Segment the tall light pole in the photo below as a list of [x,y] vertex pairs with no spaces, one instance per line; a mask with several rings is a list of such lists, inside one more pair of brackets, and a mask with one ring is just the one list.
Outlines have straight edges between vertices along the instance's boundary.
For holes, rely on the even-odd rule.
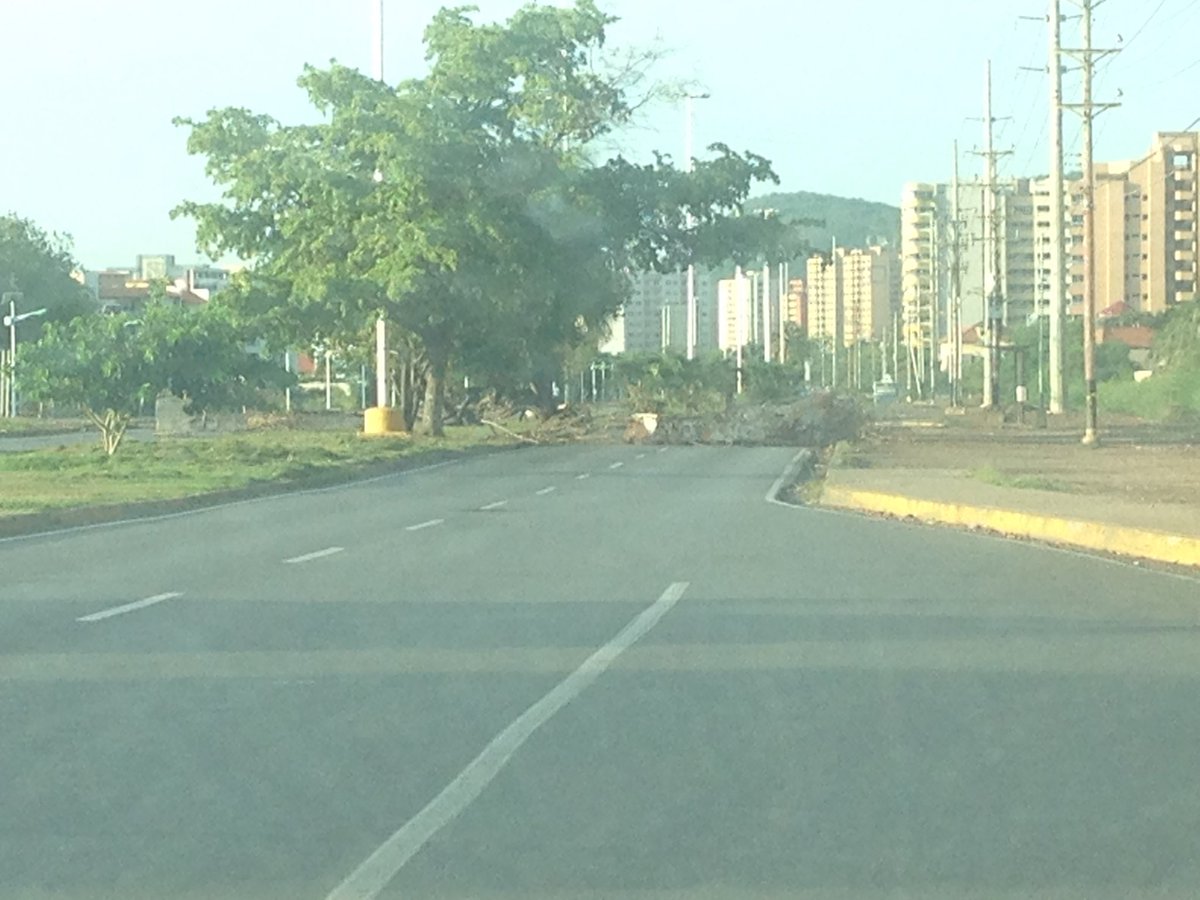
[[17,414],[16,372],[17,350],[17,334],[16,325],[22,321],[44,315],[47,311],[46,307],[18,315],[16,309],[18,301],[22,299],[23,294],[14,291],[4,293],[3,300],[8,302],[9,311],[3,320],[3,325],[9,328],[9,349],[8,364],[9,372],[7,382],[6,410],[8,418],[15,418]]
[[[687,268],[686,301],[686,356],[688,360],[694,359],[698,336],[698,316],[696,290],[696,275],[694,263],[690,261]],[[684,147],[685,170],[690,174],[694,171],[694,100],[710,98],[708,93],[695,94],[690,92],[684,95],[685,114]],[[694,226],[694,219],[689,209],[686,221],[689,232]]]
[[[392,430],[390,407],[387,347],[387,331],[385,315],[381,310],[376,322],[376,409],[381,412],[375,422],[376,430],[386,433]],[[369,0],[371,14],[372,36],[372,77],[381,83],[384,79],[384,21],[383,0]],[[374,177],[375,183],[380,183],[383,177],[381,170],[376,170]]]

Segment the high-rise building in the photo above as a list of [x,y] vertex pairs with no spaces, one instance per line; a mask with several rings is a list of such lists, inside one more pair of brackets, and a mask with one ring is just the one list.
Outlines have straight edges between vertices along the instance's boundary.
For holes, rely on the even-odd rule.
[[[664,350],[682,354],[687,350],[687,272],[658,273],[645,271],[632,277],[630,297],[623,309],[626,351],[631,352],[660,352]],[[696,334],[696,353],[705,353],[717,350],[720,345],[720,324],[718,312],[718,286],[721,276],[715,269],[698,268],[695,273],[695,289],[697,315]]]
[[[1200,149],[1200,132],[1158,133],[1149,153],[1139,160],[1097,164],[1095,201],[1096,267],[1096,304],[1098,312],[1122,302],[1142,312],[1157,313],[1196,299],[1197,267],[1197,156]],[[1068,179],[1070,201],[1069,244],[1069,295],[1073,311],[1081,312],[1084,286],[1083,219],[1084,192],[1081,178]]]
[[868,248],[837,248],[828,256],[814,256],[807,262],[808,332],[811,338],[848,347],[861,343],[881,340],[891,321],[896,302],[896,253],[889,248],[876,246]]

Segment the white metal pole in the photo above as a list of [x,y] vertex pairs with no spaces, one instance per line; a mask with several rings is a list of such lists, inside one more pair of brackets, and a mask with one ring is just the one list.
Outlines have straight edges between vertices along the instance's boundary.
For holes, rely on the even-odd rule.
[[15,418],[17,414],[16,374],[17,358],[16,309],[15,299],[10,299],[9,310],[10,336],[8,390],[8,414],[9,418]]
[[[292,409],[292,390],[290,384],[285,390],[285,411],[290,413]],[[292,370],[291,363],[291,352],[285,350],[285,372],[290,374]]]
[[[687,268],[686,301],[686,359],[694,359],[697,333],[697,307],[696,300],[695,267],[690,260]],[[690,93],[685,96],[685,137],[684,158],[686,171],[690,173],[694,171],[694,97]],[[690,230],[694,225],[694,221],[689,210],[687,217],[687,225]]]
[[764,362],[770,363],[772,358],[771,317],[771,264],[765,263],[763,269],[762,278],[761,307]]
[[778,292],[778,310],[777,359],[782,364],[786,362],[786,323],[787,319],[788,269],[788,263],[780,263],[778,270],[779,287]]
[[[385,408],[389,406],[389,389],[386,320],[381,312],[376,323],[376,407]],[[384,19],[383,0],[369,0],[372,20],[372,75],[375,80],[384,81]]]
[[331,352],[326,349],[324,363],[325,385],[325,407],[326,411],[332,411],[332,389]]
[[743,349],[746,339],[745,325],[746,315],[746,281],[741,267],[737,265],[735,269],[736,303],[736,347],[735,354],[737,394],[743,394]]

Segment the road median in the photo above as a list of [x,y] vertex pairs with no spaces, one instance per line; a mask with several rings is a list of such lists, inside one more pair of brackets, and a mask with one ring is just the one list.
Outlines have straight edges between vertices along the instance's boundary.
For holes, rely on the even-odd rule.
[[821,506],[975,529],[984,529],[1005,535],[1174,565],[1200,567],[1200,537],[1134,528],[1103,522],[1078,520],[1005,509],[937,501],[874,491],[859,490],[835,484],[826,484],[821,494]]

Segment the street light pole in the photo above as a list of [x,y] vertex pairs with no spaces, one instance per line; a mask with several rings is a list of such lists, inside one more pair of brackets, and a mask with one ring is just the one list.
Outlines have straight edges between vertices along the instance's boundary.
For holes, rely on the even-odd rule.
[[[379,430],[385,432],[392,431],[390,409],[387,345],[387,330],[385,314],[381,311],[376,321],[376,409],[384,412],[376,423]],[[384,19],[383,0],[369,0],[372,24],[372,77],[379,82],[384,81]],[[382,182],[382,172],[377,170],[374,175],[376,183]]]
[[[686,358],[690,360],[694,359],[698,340],[698,315],[696,291],[696,273],[694,263],[689,260],[686,277]],[[698,99],[706,99],[711,95],[687,93],[684,97],[685,105],[685,120],[684,151],[685,171],[691,174],[694,170],[694,101]],[[689,232],[695,225],[694,218],[689,210],[686,217],[686,222]]]
[[6,405],[8,418],[15,418],[17,414],[16,367],[17,353],[17,336],[16,325],[20,322],[47,314],[47,308],[42,308],[18,315],[16,310],[18,301],[22,299],[23,295],[15,290],[4,294],[0,300],[8,301],[9,313],[3,318],[3,324],[9,328],[9,349]]

